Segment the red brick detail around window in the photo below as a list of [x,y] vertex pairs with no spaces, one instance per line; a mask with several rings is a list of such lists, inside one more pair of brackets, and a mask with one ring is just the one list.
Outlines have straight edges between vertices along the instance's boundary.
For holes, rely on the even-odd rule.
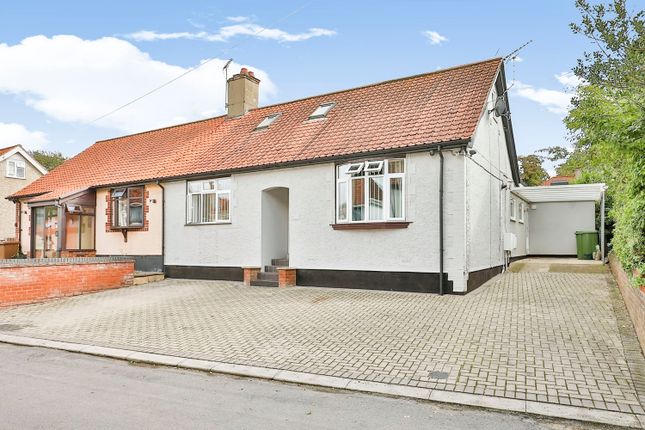
[[[136,232],[149,231],[149,222],[148,218],[149,208],[148,202],[149,198],[149,190],[144,187],[144,197],[143,201],[144,223],[143,227],[137,228],[127,228],[128,231]],[[122,229],[112,227],[112,211],[111,194],[111,190],[108,190],[106,197],[106,225],[105,223],[106,232],[122,232]]]
[[129,286],[133,285],[134,273],[134,260],[114,261],[109,260],[102,262],[95,258],[93,262],[78,263],[72,259],[59,263],[44,262],[40,264],[28,259],[0,266],[0,307],[4,306],[38,302],[58,298],[77,295]]

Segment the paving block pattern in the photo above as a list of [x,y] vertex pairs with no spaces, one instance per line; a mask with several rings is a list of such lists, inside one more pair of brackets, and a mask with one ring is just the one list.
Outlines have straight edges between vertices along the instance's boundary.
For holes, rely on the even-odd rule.
[[624,345],[634,337],[633,328],[625,327],[624,307],[609,275],[568,273],[507,273],[468,295],[460,296],[298,287],[287,289],[250,288],[235,282],[168,279],[158,283],[38,304],[0,310],[0,332],[191,358],[391,384],[642,414],[642,356],[627,352]]

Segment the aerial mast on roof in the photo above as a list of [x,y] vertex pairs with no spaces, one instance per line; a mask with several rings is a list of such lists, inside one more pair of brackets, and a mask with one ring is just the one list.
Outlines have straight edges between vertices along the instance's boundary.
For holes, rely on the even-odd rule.
[[228,83],[227,85],[228,77],[228,68],[232,62],[234,58],[230,58],[225,64],[222,70],[224,70],[223,71],[225,75],[225,110],[228,109]]

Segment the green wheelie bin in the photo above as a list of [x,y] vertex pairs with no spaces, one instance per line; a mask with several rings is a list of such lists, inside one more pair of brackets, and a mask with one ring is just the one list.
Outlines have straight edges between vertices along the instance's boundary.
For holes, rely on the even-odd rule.
[[577,258],[580,260],[591,260],[598,244],[598,233],[595,231],[576,231]]

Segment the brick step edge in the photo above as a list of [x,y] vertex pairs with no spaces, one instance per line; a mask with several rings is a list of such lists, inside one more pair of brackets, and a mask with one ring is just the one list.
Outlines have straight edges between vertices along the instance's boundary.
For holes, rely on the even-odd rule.
[[265,280],[261,280],[257,280],[251,281],[250,285],[252,286],[269,287],[278,287],[279,285],[277,280],[275,281]]

